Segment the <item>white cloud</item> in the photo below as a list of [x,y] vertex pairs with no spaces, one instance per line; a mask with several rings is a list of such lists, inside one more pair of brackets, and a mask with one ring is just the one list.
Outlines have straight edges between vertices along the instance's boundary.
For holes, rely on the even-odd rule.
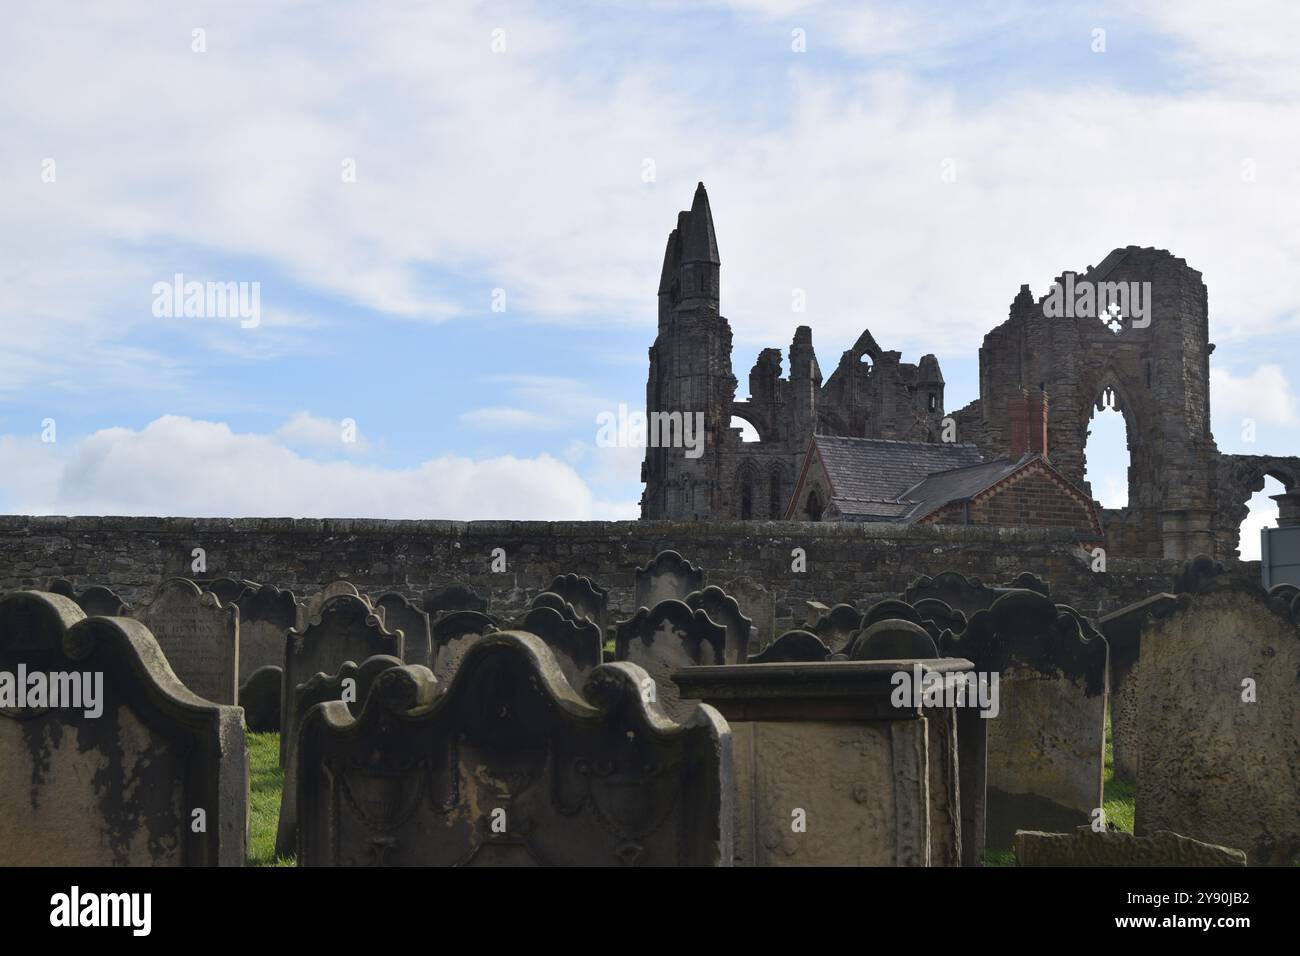
[[226,424],[165,415],[139,431],[120,427],[102,430],[68,446],[6,436],[0,438],[0,489],[6,509],[12,513],[207,516],[375,517],[394,518],[588,520],[636,517],[636,503],[598,500],[572,466],[545,454],[530,458],[507,456],[476,460],[450,454],[407,469],[365,466],[349,460],[319,461],[301,457],[272,435],[234,433]]
[[[559,321],[613,316],[651,328],[662,240],[700,178],[710,185],[723,259],[724,311],[734,322],[741,368],[752,344],[786,344],[796,324],[811,323],[825,352],[870,326],[885,348],[969,354],[1026,280],[1041,294],[1059,271],[1098,262],[1111,248],[1132,243],[1170,248],[1206,275],[1217,342],[1277,333],[1281,317],[1300,313],[1300,231],[1300,108],[1275,93],[1290,83],[1295,15],[1284,5],[1259,6],[1247,17],[1200,2],[1130,12],[1177,41],[1200,85],[1173,93],[1133,93],[1100,79],[1033,93],[998,90],[966,102],[956,80],[939,71],[909,77],[902,62],[880,69],[875,54],[961,51],[998,30],[1030,31],[1026,7],[922,19],[896,6],[737,0],[743,14],[785,30],[775,17],[808,17],[811,51],[775,68],[781,103],[718,100],[703,64],[642,56],[622,59],[582,18],[565,21],[528,4],[389,6],[382,13],[345,4],[279,7],[243,2],[182,11],[160,4],[88,14],[82,5],[16,7],[0,40],[7,67],[0,89],[7,227],[0,239],[0,325],[22,354],[0,358],[3,387],[20,388],[56,369],[67,385],[113,373],[66,356],[153,357],[148,288],[175,271],[200,273],[211,255],[243,263],[226,280],[261,280],[268,315],[278,309],[273,273],[333,298],[400,317],[489,321],[489,288],[505,288],[510,309]],[[864,56],[833,77],[817,50],[823,40]],[[226,345],[205,327],[208,345],[266,354],[259,340]],[[207,53],[190,52],[193,22],[209,24]],[[58,160],[57,183],[40,181],[41,158]],[[807,290],[808,313],[790,312],[793,287]],[[491,29],[506,29],[507,53],[490,52]],[[644,158],[657,161],[658,182],[640,181]],[[356,160],[356,183],[341,182],[343,160]],[[942,182],[939,164],[954,160],[958,180]],[[463,276],[491,285],[462,297]],[[1257,164],[1256,181],[1242,181],[1243,161]],[[131,386],[155,387],[160,378],[142,375]]]
[[1239,419],[1254,419],[1258,424],[1291,425],[1298,421],[1296,397],[1282,368],[1275,364],[1262,364],[1246,376],[1237,376],[1222,367],[1212,368],[1210,373],[1211,405],[1215,418],[1224,423],[1225,434],[1237,431]]
[[370,443],[355,421],[329,419],[313,415],[306,411],[298,411],[275,432],[275,438],[285,445],[298,450],[331,451],[351,455],[366,454],[370,449]]

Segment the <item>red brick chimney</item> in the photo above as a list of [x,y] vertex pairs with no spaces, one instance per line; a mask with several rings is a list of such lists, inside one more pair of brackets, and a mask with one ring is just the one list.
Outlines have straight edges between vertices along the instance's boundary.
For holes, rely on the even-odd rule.
[[1022,389],[1012,396],[1008,405],[1009,443],[1009,456],[1012,461],[1018,460],[1027,453],[1035,453],[1047,458],[1047,429],[1048,405],[1046,393],[1040,389],[1028,392]]

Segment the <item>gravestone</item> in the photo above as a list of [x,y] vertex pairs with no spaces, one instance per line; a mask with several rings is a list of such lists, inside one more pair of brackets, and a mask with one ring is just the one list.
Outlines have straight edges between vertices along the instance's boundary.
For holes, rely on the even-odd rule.
[[1008,589],[986,585],[977,578],[969,578],[960,572],[944,571],[934,576],[920,575],[906,590],[903,600],[913,605],[926,598],[941,600],[954,609],[963,612],[968,618],[977,611],[989,608]]
[[635,601],[638,608],[652,608],[664,600],[683,600],[692,592],[705,587],[704,572],[696,568],[676,551],[666,550],[661,552],[644,568],[637,568],[635,574]]
[[1116,778],[1135,783],[1139,777],[1138,696],[1141,634],[1144,627],[1150,620],[1167,615],[1175,606],[1176,598],[1174,594],[1160,593],[1129,605],[1101,618],[1098,623],[1107,641],[1109,649],[1109,689],[1108,700],[1111,730],[1113,771]]
[[933,659],[939,656],[934,640],[924,628],[913,622],[901,619],[881,619],[863,629],[853,640],[846,656],[851,660],[890,660]]
[[710,619],[705,611],[692,609],[680,600],[666,600],[659,603],[652,609],[641,607],[632,618],[617,625],[615,659],[638,664],[653,681],[653,700],[671,720],[682,720],[696,706],[696,701],[682,699],[672,678],[674,672],[693,665],[713,665],[725,663],[726,633],[724,628]]
[[1009,848],[1016,829],[1064,832],[1093,821],[1093,811],[1101,808],[1108,648],[1103,637],[1074,610],[1029,590],[1011,590],[998,597],[989,609],[975,612],[962,636],[947,635],[941,652],[973,661],[977,672],[999,676],[999,713],[987,720],[987,838],[990,848]]
[[1092,831],[1091,827],[1083,826],[1070,833],[1049,833],[1034,831],[1018,831],[1013,839],[1017,866],[1150,867],[1154,866],[1199,867],[1247,866],[1247,858],[1243,851],[1205,843],[1162,829],[1145,838],[1117,830]]
[[173,671],[189,689],[202,698],[221,704],[238,705],[240,632],[238,606],[223,604],[215,594],[202,591],[192,580],[174,577],[164,582],[130,612],[130,616],[144,624],[152,634],[165,655]]
[[736,599],[716,586],[710,586],[700,591],[696,591],[687,596],[685,603],[694,610],[704,610],[713,622],[723,626],[726,632],[726,643],[723,663],[746,663],[753,626],[752,621],[743,614]]
[[403,650],[402,636],[389,631],[368,601],[357,595],[341,593],[326,599],[317,614],[306,619],[302,627],[291,629],[287,645],[281,713],[281,765],[287,766],[291,749],[297,739],[297,726],[292,704],[296,689],[318,673],[335,674],[346,661],[357,661],[384,654],[400,658]]
[[516,629],[530,633],[540,638],[550,648],[566,678],[574,688],[582,687],[588,674],[602,663],[602,635],[595,623],[587,619],[575,620],[565,617],[553,608],[544,606],[531,608]]
[[[240,709],[200,699],[177,679],[156,642],[140,622],[124,618],[86,617],[79,607],[64,596],[28,591],[0,597],[0,674],[27,673],[30,692],[32,674],[45,674],[47,688],[91,690],[79,700],[42,700],[9,700],[0,688],[0,856],[0,866],[242,866],[246,848],[248,769]],[[202,819],[204,831],[196,833],[195,821]]]
[[630,663],[605,664],[593,671],[579,694],[564,678],[550,650],[533,634],[499,631],[470,647],[451,685],[436,684],[426,669],[407,666],[380,673],[359,717],[338,701],[313,708],[303,721],[298,789],[300,866],[423,865],[501,865],[662,866],[727,865],[732,858],[731,749],[727,724],[709,707],[696,708],[683,725],[668,722],[640,696],[645,673]]
[[[240,694],[241,704],[245,703],[245,688],[254,674],[268,667],[277,667],[282,673],[290,630],[299,624],[305,609],[296,599],[292,591],[280,589],[273,585],[264,585],[256,588],[246,588],[235,601],[239,609],[239,654],[241,689]],[[265,702],[265,687],[259,687],[259,707]],[[279,699],[277,695],[275,726],[278,730]]]
[[253,672],[240,687],[240,705],[244,712],[245,723],[250,731],[259,733],[278,732],[280,728],[281,694],[283,679],[283,669],[278,666],[265,666]]
[[111,589],[102,585],[93,585],[82,592],[77,599],[77,603],[87,616],[123,616],[128,614],[127,604]]
[[760,654],[749,658],[747,664],[827,661],[831,655],[830,649],[812,632],[801,630],[794,630],[783,634]]
[[775,640],[778,635],[775,622],[776,614],[775,594],[750,577],[742,576],[726,581],[722,589],[735,598],[744,614],[752,620],[754,629],[749,645],[752,651],[766,646]]
[[255,582],[238,580],[228,577],[222,577],[207,582],[195,581],[203,591],[209,591],[216,595],[223,605],[235,603],[243,592],[250,589],[255,590],[260,586]]
[[944,629],[958,635],[967,627],[968,619],[964,612],[953,608],[943,601],[933,598],[921,598],[913,606],[922,622],[937,640]]
[[449,682],[463,657],[470,647],[483,636],[498,630],[494,619],[478,611],[462,610],[445,612],[434,624],[432,653],[434,665],[432,669],[439,682]]
[[[293,714],[292,725],[301,727],[304,717],[316,705],[330,701],[341,701],[352,713],[359,713],[378,675],[386,670],[403,665],[402,659],[389,655],[375,655],[358,664],[346,660],[335,674],[320,673],[313,675],[295,688],[290,706]],[[277,825],[275,852],[278,857],[286,858],[297,853],[298,829],[297,796],[297,780],[300,769],[297,747],[292,747],[289,751],[281,792],[281,802]]]
[[569,573],[556,576],[547,590],[558,595],[575,609],[576,613],[597,626],[603,638],[608,622],[608,591],[587,577]]
[[861,629],[863,616],[861,612],[851,605],[839,603],[823,616],[813,625],[812,630],[835,654],[846,650],[852,637]]
[[461,584],[451,584],[443,588],[427,590],[423,596],[423,609],[430,615],[431,621],[435,623],[441,614],[458,611],[474,611],[485,613],[489,604],[487,598],[481,596],[471,587]]
[[318,616],[321,608],[326,601],[333,597],[340,595],[347,595],[358,597],[369,605],[370,603],[368,596],[363,595],[352,582],[345,580],[337,580],[328,584],[317,593],[306,599],[303,614],[303,619]]
[[373,606],[384,609],[384,621],[389,630],[401,630],[404,635],[404,655],[407,663],[432,666],[432,631],[428,613],[399,593],[390,591],[371,599]]
[[1300,632],[1294,608],[1272,602],[1258,585],[1204,575],[1191,578],[1196,592],[1180,594],[1168,615],[1146,621],[1142,630],[1137,673],[1139,767],[1134,831],[1140,836],[1167,829],[1197,840],[1244,849],[1251,865],[1300,866]]

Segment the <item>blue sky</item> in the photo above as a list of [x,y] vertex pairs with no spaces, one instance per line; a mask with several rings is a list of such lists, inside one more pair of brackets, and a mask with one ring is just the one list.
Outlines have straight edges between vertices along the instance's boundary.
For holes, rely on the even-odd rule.
[[[0,44],[0,206],[4,285],[0,297],[0,509],[25,513],[388,515],[394,517],[614,518],[636,516],[639,452],[595,447],[596,414],[642,403],[663,240],[700,179],[709,186],[723,263],[723,309],[736,333],[733,360],[741,388],[761,347],[787,348],[796,325],[810,323],[823,370],[866,329],[909,361],[934,351],[944,365],[949,410],[976,398],[977,348],[1025,281],[1040,295],[1061,270],[1086,268],[1123,244],[1166,247],[1203,273],[1210,296],[1215,434],[1223,451],[1294,453],[1297,417],[1293,356],[1300,341],[1300,76],[1293,67],[1300,13],[1291,3],[1022,4],[735,1],[722,3],[155,3],[25,5],[12,11]],[[153,285],[180,272],[189,280],[260,283],[261,322],[152,314]],[[1106,504],[1123,498],[1123,430],[1098,423],[1090,478]],[[807,313],[791,312],[792,289],[806,290]],[[1250,548],[1268,511],[1257,511],[1245,537]],[[356,422],[356,442],[340,442],[343,419]],[[1246,417],[1256,420],[1255,442],[1241,440]]]

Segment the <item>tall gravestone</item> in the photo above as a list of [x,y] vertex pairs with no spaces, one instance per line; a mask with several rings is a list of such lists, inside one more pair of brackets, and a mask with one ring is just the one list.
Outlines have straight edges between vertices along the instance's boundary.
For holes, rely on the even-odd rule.
[[1300,866],[1300,598],[1289,604],[1270,600],[1260,587],[1222,578],[1194,582],[1194,592],[1180,594],[1167,615],[1148,620],[1142,630],[1137,675],[1139,765],[1134,832],[1140,837],[1167,829],[1194,839],[1245,850],[1250,865]]
[[549,649],[531,633],[503,632],[488,635],[469,649],[450,685],[440,685],[422,668],[405,666],[380,673],[358,717],[338,701],[313,708],[303,721],[298,789],[300,866],[426,865],[514,865],[657,866],[728,865],[732,857],[731,750],[727,724],[709,707],[697,707],[683,724],[671,723],[641,698],[643,671],[628,663],[605,664],[591,672],[581,693],[567,682]]
[[221,704],[237,704],[240,673],[239,657],[240,645],[239,613],[236,605],[222,603],[215,594],[203,591],[190,579],[174,578],[164,582],[130,612],[132,617],[145,625],[153,635],[175,673],[187,687],[200,697]]
[[432,668],[439,681],[450,681],[468,649],[483,636],[497,630],[497,624],[491,617],[478,611],[465,610],[445,612],[433,626]]
[[1011,590],[996,599],[989,609],[975,612],[962,636],[946,635],[942,652],[973,661],[978,672],[999,675],[999,708],[997,716],[987,720],[987,838],[990,848],[1010,848],[1016,829],[1063,832],[1094,821],[1094,811],[1101,809],[1108,651],[1104,638],[1077,612],[1030,590]]
[[666,600],[684,600],[691,592],[703,589],[705,585],[704,571],[696,568],[676,551],[667,550],[661,552],[644,568],[638,568],[635,573],[635,599],[637,607],[651,608]]
[[550,606],[533,607],[524,617],[516,629],[538,636],[551,650],[564,675],[575,689],[584,685],[587,675],[602,663],[603,644],[602,635],[596,624],[586,618],[576,619],[567,617]]
[[608,591],[587,577],[570,573],[555,576],[548,590],[558,595],[571,605],[579,616],[595,624],[603,637],[608,623]]
[[316,615],[306,618],[302,627],[291,630],[286,649],[285,673],[281,714],[281,765],[287,766],[291,749],[297,740],[297,718],[292,706],[296,689],[319,673],[334,674],[347,661],[361,661],[376,655],[389,655],[401,658],[403,647],[401,635],[389,631],[368,601],[358,595],[340,593],[324,601]]
[[1152,619],[1167,615],[1176,604],[1175,594],[1159,593],[1124,607],[1101,618],[1098,623],[1106,638],[1109,649],[1109,705],[1114,773],[1117,778],[1136,783],[1139,775],[1138,715],[1140,706],[1138,674],[1142,631]]
[[67,597],[37,592],[15,592],[0,598],[0,674],[27,673],[30,692],[32,675],[42,674],[47,691],[58,688],[58,698],[13,700],[0,688],[0,866],[242,866],[246,847],[248,772],[240,710],[199,698],[177,678],[150,632],[138,621],[122,618],[88,617]]
[[752,620],[754,629],[749,645],[750,652],[755,652],[771,643],[779,636],[776,627],[776,609],[775,594],[749,576],[739,576],[724,583],[723,590],[735,598],[743,614]]
[[615,660],[632,662],[643,668],[653,682],[653,699],[671,719],[682,720],[698,701],[681,698],[671,675],[682,668],[698,665],[716,665],[725,663],[726,633],[724,628],[710,619],[704,610],[693,610],[682,601],[664,600],[651,609],[641,607],[632,618],[617,625]]
[[752,621],[744,615],[736,599],[716,586],[711,586],[702,590],[693,592],[687,596],[685,603],[694,610],[702,610],[716,623],[722,625],[726,632],[724,663],[744,663],[747,658],[753,626]]
[[390,591],[370,599],[375,607],[384,609],[384,621],[389,630],[402,630],[404,637],[404,655],[407,663],[432,666],[432,632],[429,614],[400,593]]
[[264,585],[256,588],[246,588],[235,601],[239,609],[240,639],[240,678],[242,686],[255,671],[268,666],[283,667],[289,631],[299,624],[305,609],[296,599],[292,591],[279,589],[273,585]]

